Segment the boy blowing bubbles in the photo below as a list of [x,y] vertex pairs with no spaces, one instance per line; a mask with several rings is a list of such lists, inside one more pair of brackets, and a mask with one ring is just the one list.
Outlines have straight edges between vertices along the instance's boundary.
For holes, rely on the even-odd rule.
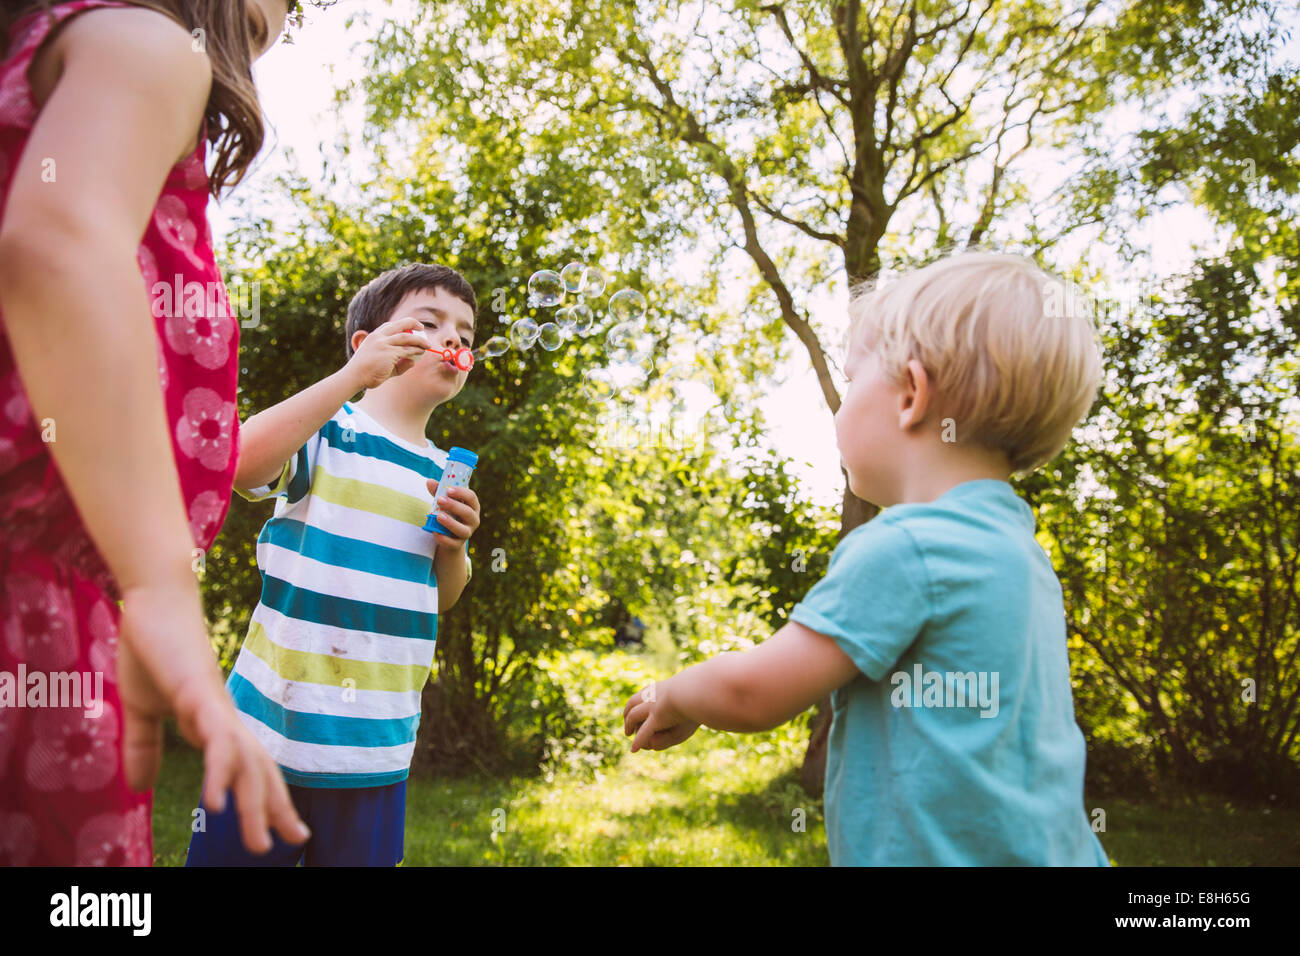
[[451,534],[431,533],[422,527],[448,456],[425,437],[433,411],[459,394],[468,373],[427,348],[466,349],[473,343],[477,299],[463,276],[446,266],[413,263],[376,276],[348,304],[346,366],[246,422],[234,487],[249,500],[279,499],[259,538],[257,552],[264,588],[228,683],[239,716],[279,766],[295,808],[312,833],[304,847],[275,838],[268,853],[250,854],[239,842],[232,808],[213,814],[191,840],[187,866],[395,865],[403,860],[406,781],[421,713],[421,693],[433,663],[438,617],[458,601],[470,575],[466,543],[481,522],[478,498],[471,489],[449,488],[436,500],[440,523]]
[[624,707],[625,733],[633,737],[631,750],[662,750],[687,740],[700,725],[735,732],[763,732],[793,719],[830,693],[834,712],[827,757],[825,801],[828,848],[833,865],[934,864],[1109,865],[1083,808],[1084,739],[1074,720],[1061,588],[1049,561],[1034,538],[1034,514],[1007,482],[1011,474],[1032,470],[1056,456],[1094,400],[1102,366],[1090,318],[1052,306],[1057,281],[1021,257],[967,252],[941,260],[881,289],[856,293],[850,306],[854,330],[845,370],[850,384],[836,416],[837,443],[853,494],[887,509],[840,540],[826,575],[791,612],[790,623],[752,651],[725,653],[638,692]]

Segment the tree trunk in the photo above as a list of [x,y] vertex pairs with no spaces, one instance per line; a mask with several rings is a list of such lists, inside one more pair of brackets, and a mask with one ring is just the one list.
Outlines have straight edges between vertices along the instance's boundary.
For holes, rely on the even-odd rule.
[[[829,696],[819,702],[810,726],[810,739],[801,770],[801,781],[805,790],[812,796],[819,796],[823,793],[827,754],[827,747],[832,719],[832,708]],[[858,498],[849,491],[846,474],[841,519],[840,540],[851,531],[876,515],[879,511],[878,507]]]

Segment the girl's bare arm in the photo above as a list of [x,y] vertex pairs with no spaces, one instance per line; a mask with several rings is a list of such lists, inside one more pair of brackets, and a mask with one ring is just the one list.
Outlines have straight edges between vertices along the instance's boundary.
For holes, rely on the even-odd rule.
[[41,55],[55,57],[57,79],[41,111],[13,180],[0,238],[0,302],[13,355],[37,420],[53,420],[55,439],[49,448],[85,525],[123,592],[122,634],[119,648],[124,709],[124,758],[129,784],[141,789],[151,784],[161,756],[160,715],[174,710],[187,737],[205,749],[209,805],[220,809],[228,785],[236,789],[246,845],[256,850],[270,847],[267,820],[289,840],[305,838],[278,769],[242,724],[226,692],[207,639],[197,582],[191,568],[192,540],[176,471],[157,369],[156,331],[135,254],[170,167],[195,144],[210,86],[210,65],[183,28],[154,10],[92,10],[70,21]]

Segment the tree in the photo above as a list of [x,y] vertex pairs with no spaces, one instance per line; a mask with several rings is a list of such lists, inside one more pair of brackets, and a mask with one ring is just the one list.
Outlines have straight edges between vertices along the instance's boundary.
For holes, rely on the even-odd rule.
[[[1250,16],[1261,3],[1181,3],[1176,9],[1094,0],[1025,3],[979,2],[757,2],[702,3],[571,0],[518,5],[490,0],[424,3],[416,22],[392,27],[378,45],[370,89],[377,128],[396,129],[400,109],[443,116],[466,140],[532,125],[564,149],[539,157],[574,170],[578,186],[612,183],[612,201],[571,227],[591,234],[633,222],[676,223],[673,239],[739,252],[750,263],[753,286],[746,308],[773,330],[790,329],[807,354],[830,414],[840,406],[826,324],[810,313],[806,298],[812,290],[869,279],[887,262],[895,267],[930,258],[939,250],[989,241],[999,221],[1026,203],[1018,165],[1031,150],[1064,145],[1122,94],[1139,96],[1193,67],[1243,60],[1243,51],[1222,42],[1223,20]],[[809,784],[818,789],[830,707],[823,705],[806,767]],[[845,482],[841,535],[868,519],[876,510],[850,493]]]
[[[483,504],[482,523],[471,544],[474,574],[460,603],[439,621],[435,683],[426,687],[418,760],[445,770],[501,771],[523,751],[540,760],[544,732],[562,724],[563,715],[533,713],[527,706],[541,679],[536,663],[540,654],[598,640],[600,613],[614,596],[636,609],[672,606],[677,594],[712,588],[731,593],[716,554],[749,549],[748,532],[731,522],[727,507],[737,483],[717,449],[736,443],[729,433],[755,428],[721,376],[716,408],[677,443],[647,428],[661,404],[655,397],[694,375],[673,370],[602,405],[582,388],[582,368],[600,364],[598,339],[575,337],[557,351],[512,352],[476,365],[464,390],[432,419],[431,436],[440,447],[462,444],[481,456],[472,482]],[[231,254],[260,292],[261,323],[242,332],[240,414],[245,417],[307,386],[343,364],[345,305],[370,278],[407,261],[441,262],[461,270],[480,291],[477,341],[505,330],[504,322],[528,313],[523,280],[531,263],[582,254],[597,260],[607,254],[599,244],[574,252],[544,221],[522,233],[491,228],[533,207],[531,195],[520,199],[504,186],[515,177],[521,191],[548,189],[509,148],[477,152],[471,186],[449,182],[430,164],[407,176],[386,168],[358,188],[364,206],[315,195],[302,182],[285,184],[299,221],[282,225],[294,239],[286,243],[264,222],[249,222],[231,238]],[[204,583],[209,610],[225,633],[223,660],[230,667],[261,589],[253,547],[270,506],[237,502],[208,559]],[[619,408],[635,434],[619,448],[608,433],[609,408]],[[508,732],[522,722],[533,724],[517,741]],[[707,304],[707,290],[695,290],[693,300]]]
[[1273,38],[1266,24],[1262,53],[1257,38],[1224,39],[1224,47],[1257,51],[1253,66],[1237,65],[1230,86],[1201,93],[1188,107],[1136,133],[1132,157],[1119,150],[1094,154],[1077,206],[1095,221],[1125,221],[1127,208],[1143,215],[1178,198],[1204,210],[1227,237],[1223,252],[1203,255],[1186,275],[1142,297],[1132,310],[1100,302],[1109,368],[1106,387],[1080,444],[1026,486],[1041,509],[1067,592],[1071,641],[1085,653],[1086,671],[1075,687],[1084,721],[1103,744],[1146,740],[1158,764],[1180,779],[1256,795],[1298,791],[1300,684],[1295,666],[1300,644],[1296,541],[1300,523],[1300,460],[1296,443],[1297,345],[1300,340],[1300,243],[1296,227],[1300,183],[1300,84],[1295,71],[1268,55]]
[[1251,255],[1240,251],[1222,258],[1202,260],[1184,281],[1131,316],[1116,310],[1107,318],[1105,334],[1112,365],[1103,395],[1081,441],[1046,471],[1025,481],[1062,578],[1071,642],[1087,663],[1075,683],[1078,706],[1091,737],[1107,755],[1122,750],[1147,752],[1171,779],[1254,794],[1295,791],[1300,782],[1300,680],[1294,665],[1300,649],[1300,553],[1300,444],[1295,439],[1300,321],[1294,279],[1274,298]]

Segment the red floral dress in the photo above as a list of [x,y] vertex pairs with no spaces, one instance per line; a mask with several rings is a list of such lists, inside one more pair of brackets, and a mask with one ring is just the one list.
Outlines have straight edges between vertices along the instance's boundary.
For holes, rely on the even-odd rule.
[[[125,780],[121,756],[121,710],[115,668],[119,612],[117,587],[82,524],[43,439],[44,423],[36,421],[16,369],[0,311],[0,864],[152,865],[151,792],[132,794]],[[179,477],[196,547],[207,550],[219,530],[229,505],[238,443],[236,400],[238,331],[214,257],[206,215],[209,182],[205,170],[206,140],[201,134],[195,152],[171,170],[138,250],[139,268],[155,315],[159,373]],[[38,115],[27,80],[27,68],[53,24],[90,9],[130,5],[102,0],[82,0],[29,15],[13,25],[8,57],[0,66],[0,224],[12,190],[43,188],[40,183],[14,182],[20,158]],[[72,707],[71,677],[80,674],[86,695]],[[102,679],[102,703],[96,704],[95,682]]]

